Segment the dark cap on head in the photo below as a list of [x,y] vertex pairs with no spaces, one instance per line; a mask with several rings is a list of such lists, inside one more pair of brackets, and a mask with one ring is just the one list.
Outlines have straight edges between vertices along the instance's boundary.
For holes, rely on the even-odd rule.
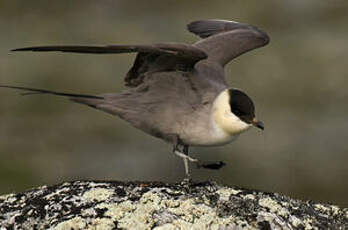
[[254,104],[250,97],[245,93],[242,91],[238,89],[229,89],[229,94],[230,98],[229,101],[232,113],[239,117],[241,120],[249,124],[253,123],[252,122],[255,117],[255,109]]
[[263,130],[264,128],[264,124],[260,121],[258,121],[255,117],[255,109],[254,104],[250,97],[245,93],[242,91],[238,89],[229,89],[229,95],[230,97],[229,102],[231,110],[231,112],[237,116],[243,121],[254,126]]

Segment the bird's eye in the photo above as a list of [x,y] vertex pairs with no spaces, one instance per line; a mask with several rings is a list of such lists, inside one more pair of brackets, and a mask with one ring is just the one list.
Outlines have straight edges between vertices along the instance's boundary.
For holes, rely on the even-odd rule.
[[242,113],[240,109],[233,109],[232,112],[236,115],[238,116],[242,114]]

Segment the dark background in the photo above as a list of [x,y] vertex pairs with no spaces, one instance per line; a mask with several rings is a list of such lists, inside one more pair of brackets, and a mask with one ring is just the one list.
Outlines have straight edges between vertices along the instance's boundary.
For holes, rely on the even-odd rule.
[[[123,79],[134,58],[134,54],[114,55],[92,55],[49,53],[10,53],[10,49],[27,46],[57,44],[127,44],[160,42],[164,41],[193,42],[198,38],[186,31],[186,24],[196,19],[219,18],[244,22],[262,27],[271,36],[271,43],[267,46],[244,55],[228,65],[226,73],[231,86],[243,89],[255,100],[258,117],[264,121],[266,128],[264,132],[254,129],[242,135],[239,140],[227,146],[206,148],[193,148],[194,156],[204,160],[223,160],[229,164],[220,171],[193,170],[194,180],[216,180],[221,183],[286,194],[297,198],[328,202],[347,207],[348,203],[348,143],[348,109],[347,105],[348,93],[348,45],[348,2],[344,0],[320,1],[315,0],[221,1],[91,1],[84,0],[35,1],[0,0],[0,83],[42,88],[60,91],[93,94],[108,92],[118,92],[124,88]],[[22,97],[14,90],[0,89],[0,193],[19,192],[34,186],[78,179],[180,181],[184,176],[182,160],[171,153],[171,146],[139,131],[117,118],[81,105],[71,103],[63,99],[44,95]]]

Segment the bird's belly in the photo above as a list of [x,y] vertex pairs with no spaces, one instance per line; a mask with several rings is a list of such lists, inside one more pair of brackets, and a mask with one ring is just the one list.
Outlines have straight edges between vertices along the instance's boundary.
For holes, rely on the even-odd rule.
[[181,140],[186,144],[192,146],[215,146],[224,145],[229,143],[235,140],[239,135],[240,134],[232,135],[228,134],[225,132],[221,130],[208,130],[193,129],[186,131],[184,135],[180,135]]

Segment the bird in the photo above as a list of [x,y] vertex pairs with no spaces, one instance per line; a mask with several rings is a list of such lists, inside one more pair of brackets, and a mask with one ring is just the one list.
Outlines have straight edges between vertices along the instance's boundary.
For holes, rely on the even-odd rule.
[[116,116],[128,122],[133,126],[152,136],[159,138],[169,143],[173,146],[172,152],[183,159],[186,176],[190,178],[189,163],[192,162],[205,168],[218,169],[223,166],[225,162],[219,162],[203,164],[197,159],[190,157],[189,146],[216,146],[228,144],[236,139],[241,134],[253,126],[263,130],[265,125],[256,118],[254,101],[242,89],[230,87],[227,83],[224,68],[227,63],[246,52],[267,45],[270,40],[269,36],[258,27],[244,23],[217,19],[206,19],[191,22],[187,26],[188,31],[200,37],[198,41],[191,44],[174,42],[134,45],[63,45],[37,46],[13,49],[12,51],[52,52],[56,51],[76,53],[101,54],[137,53],[133,65],[124,78],[126,89],[118,93],[107,93],[94,95],[58,92],[49,90],[9,85],[0,85],[0,87],[16,89],[25,91],[24,95],[37,94],[48,94],[66,97],[73,102],[80,103]]

